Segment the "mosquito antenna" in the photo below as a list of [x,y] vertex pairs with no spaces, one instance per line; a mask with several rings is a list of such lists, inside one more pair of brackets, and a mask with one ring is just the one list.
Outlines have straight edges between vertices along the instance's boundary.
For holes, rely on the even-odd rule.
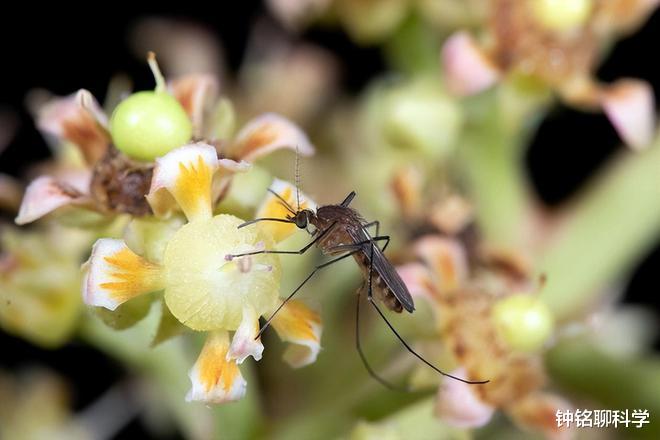
[[237,227],[239,229],[259,222],[264,221],[270,221],[288,223],[294,223],[292,220],[279,218],[259,218],[245,222],[241,224]]
[[285,208],[291,213],[296,216],[296,213],[290,205],[285,199],[270,188],[266,190],[275,196],[283,203]]
[[403,338],[396,330],[377,305],[373,299],[372,294],[373,255],[374,244],[372,240],[370,248],[371,257],[370,259],[368,287],[367,299],[385,322],[390,329],[408,351],[428,366],[442,375],[459,381],[468,384],[484,384],[490,382],[489,380],[481,381],[471,381],[452,375],[441,370],[432,364],[414,350]]
[[297,210],[300,211],[300,190],[299,192],[300,184],[299,163],[299,149],[297,145],[296,146],[296,151],[295,172],[296,196],[297,202]]
[[363,350],[362,350],[360,334],[360,311],[361,293],[365,286],[364,283],[357,291],[356,313],[355,324],[355,334],[356,348],[363,364],[369,375],[382,385],[390,390],[402,392],[411,392],[412,390],[407,387],[401,387],[393,384],[376,373],[374,369],[370,365]]

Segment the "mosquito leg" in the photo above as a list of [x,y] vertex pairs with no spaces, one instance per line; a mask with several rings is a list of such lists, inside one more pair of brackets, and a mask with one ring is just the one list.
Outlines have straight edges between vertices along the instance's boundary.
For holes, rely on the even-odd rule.
[[367,229],[375,225],[376,227],[376,236],[380,235],[379,234],[380,222],[377,220],[376,220],[363,225],[363,228]]
[[268,250],[264,250],[248,252],[239,254],[229,254],[225,256],[225,259],[230,260],[234,258],[253,255],[266,254],[295,254],[302,255],[322,238],[326,236],[329,231],[333,228],[336,222],[332,224],[318,235],[309,243],[299,250],[291,251]]
[[265,330],[270,324],[271,321],[287,302],[292,299],[295,294],[320,270],[328,266],[346,258],[362,250],[359,248],[351,251],[346,254],[319,265],[316,266],[313,270],[292,293],[288,295],[278,307],[271,315],[267,320],[264,325],[260,330],[255,338],[258,339]]
[[409,388],[403,388],[393,384],[380,376],[380,375],[376,373],[370,365],[363,350],[361,345],[360,328],[360,310],[361,294],[366,284],[363,284],[357,291],[356,313],[355,324],[355,334],[356,348],[363,364],[370,376],[387,388],[396,391],[409,392]]
[[[454,376],[439,369],[429,362],[415,351],[400,335],[377,305],[373,299],[371,282],[372,270],[372,265],[371,263],[369,274],[369,288],[367,294],[367,299],[375,309],[393,333],[407,350],[425,364],[440,374],[467,384],[484,384],[489,382],[489,380],[481,381],[471,381]],[[371,253],[373,256],[373,245],[372,243]]]

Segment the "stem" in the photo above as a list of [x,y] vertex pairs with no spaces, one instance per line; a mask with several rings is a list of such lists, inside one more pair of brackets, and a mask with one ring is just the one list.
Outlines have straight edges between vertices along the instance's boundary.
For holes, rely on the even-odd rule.
[[151,51],[148,54],[147,59],[148,63],[156,82],[156,86],[155,91],[158,92],[166,92],[166,85],[164,77],[161,72],[157,62],[155,53]]
[[583,194],[567,207],[561,221],[553,232],[553,238],[540,256],[537,267],[540,272],[548,274],[548,282],[541,295],[559,319],[565,319],[577,314],[605,292],[601,287],[608,281],[625,274],[656,241],[660,232],[660,138],[656,138],[653,148],[642,153],[624,153],[591,184]]
[[599,350],[585,338],[562,342],[550,351],[546,358],[547,367],[554,380],[571,391],[585,397],[596,400],[605,407],[595,406],[599,409],[626,410],[632,411],[636,409],[649,410],[649,424],[640,429],[630,428],[629,434],[636,433],[649,438],[660,438],[660,421],[656,418],[660,411],[660,357],[643,359],[633,358],[618,358],[604,353]]

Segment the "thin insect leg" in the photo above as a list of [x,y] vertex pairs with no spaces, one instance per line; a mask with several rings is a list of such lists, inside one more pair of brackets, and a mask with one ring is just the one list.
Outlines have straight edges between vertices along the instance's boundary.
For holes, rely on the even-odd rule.
[[336,221],[323,231],[309,243],[299,250],[295,251],[264,250],[257,251],[253,251],[239,254],[228,254],[225,258],[229,260],[234,258],[252,255],[267,254],[303,254],[310,248],[315,244],[331,230],[336,223]]
[[[489,380],[481,381],[471,381],[454,376],[439,369],[425,359],[420,355],[402,338],[377,305],[373,299],[371,286],[371,282],[369,282],[369,289],[367,293],[367,298],[390,329],[408,351],[428,366],[442,375],[459,381],[468,384],[484,384],[489,382]],[[369,281],[371,281],[371,266],[370,268]],[[371,250],[373,256],[373,244]]]
[[355,191],[351,191],[351,193],[344,199],[340,205],[340,206],[347,207],[351,202],[356,195]]
[[279,200],[283,202],[286,208],[294,215],[296,214],[296,213],[286,200],[269,187],[267,190],[267,191],[276,196]]
[[386,380],[376,373],[370,365],[363,350],[362,350],[360,334],[360,310],[361,294],[366,284],[363,284],[359,289],[357,293],[355,328],[355,334],[356,348],[365,368],[371,377],[387,388],[395,391],[410,392],[411,390],[407,388],[397,386]]
[[380,222],[377,220],[370,222],[363,225],[363,228],[366,229],[371,227],[375,225],[376,227],[376,235],[378,236],[379,234]]
[[[380,221],[376,220],[363,225],[364,230],[375,225],[376,227],[376,236],[379,236]],[[381,248],[381,252],[384,252],[389,244],[389,236],[387,236],[387,241],[383,247]]]
[[316,266],[314,269],[293,292],[287,296],[284,300],[278,307],[271,315],[267,320],[264,325],[260,330],[255,338],[258,339],[265,330],[270,324],[271,321],[287,302],[292,299],[295,294],[311,279],[313,275],[319,271],[319,270],[337,262],[351,256],[361,250],[361,248],[352,251],[346,254],[331,260],[325,263]]
[[377,237],[374,237],[368,240],[360,242],[348,244],[342,244],[334,246],[325,252],[331,253],[350,250],[358,248],[362,248],[363,246],[368,244],[374,242],[385,240],[389,240],[389,236],[381,236]]

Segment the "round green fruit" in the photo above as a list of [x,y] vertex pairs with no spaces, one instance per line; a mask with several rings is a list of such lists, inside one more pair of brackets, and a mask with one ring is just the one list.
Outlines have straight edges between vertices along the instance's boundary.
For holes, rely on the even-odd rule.
[[551,335],[554,329],[554,321],[552,313],[546,304],[534,296],[526,294],[516,294],[499,300],[493,307],[492,316],[499,335],[512,349],[527,352],[540,350]]
[[150,161],[165,154],[173,149],[185,145],[192,137],[192,124],[184,109],[176,99],[166,92],[162,91],[143,91],[131,95],[117,106],[112,115],[110,122],[110,132],[115,146],[128,156],[139,160]]

